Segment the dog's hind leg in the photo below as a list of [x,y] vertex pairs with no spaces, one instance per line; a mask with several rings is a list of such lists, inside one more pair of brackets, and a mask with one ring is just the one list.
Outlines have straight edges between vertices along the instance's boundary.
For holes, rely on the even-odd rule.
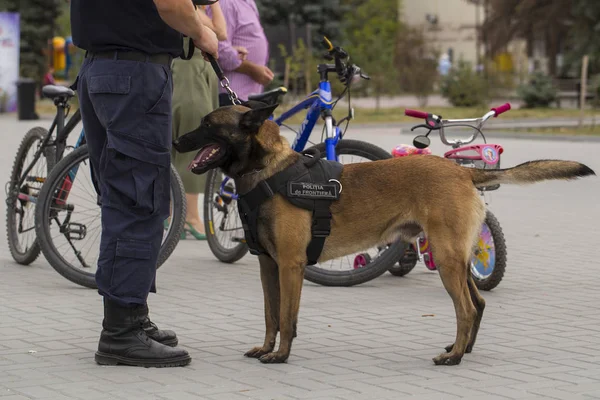
[[244,354],[248,357],[258,358],[273,351],[275,345],[277,333],[279,329],[280,296],[279,277],[278,267],[275,261],[267,255],[259,255],[261,279],[264,297],[264,307],[266,331],[265,336],[265,340],[263,346],[257,346]]
[[[470,339],[465,351],[465,353],[471,353],[476,340],[485,307],[485,301],[479,292],[476,286],[471,274],[468,274],[468,286],[471,298],[472,301],[476,309],[477,313],[470,335]],[[454,344],[452,344],[446,347],[446,352],[451,352],[453,348]]]
[[280,260],[279,271],[279,281],[281,297],[280,308],[280,341],[278,351],[266,354],[259,358],[262,363],[281,363],[286,362],[290,354],[292,342],[296,332],[296,327],[299,310],[301,293],[303,282],[304,271],[306,259],[284,262]]
[[469,342],[466,349],[466,353],[470,353],[475,343],[480,325],[485,307],[486,304],[484,299],[479,292],[472,276],[469,272],[468,274],[468,286],[472,301],[477,311],[477,315],[472,328]]
[[473,304],[467,282],[467,272],[466,256],[460,249],[467,246],[461,246],[457,243],[452,243],[448,238],[455,238],[458,236],[447,235],[443,235],[436,240],[435,236],[430,234],[433,253],[437,264],[439,261],[439,274],[442,280],[443,284],[453,301],[457,320],[457,330],[455,342],[450,352],[441,354],[433,359],[435,365],[455,365],[460,363],[464,354],[469,341],[471,332],[477,317],[477,310]]

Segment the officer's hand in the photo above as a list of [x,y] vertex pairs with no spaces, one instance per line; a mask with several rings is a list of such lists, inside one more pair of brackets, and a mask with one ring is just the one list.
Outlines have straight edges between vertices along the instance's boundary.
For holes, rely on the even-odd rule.
[[[202,33],[200,37],[192,37],[195,46],[199,49],[205,54],[207,53],[212,55],[216,59],[218,59],[218,40],[216,34],[211,29],[206,26],[203,26]],[[207,59],[206,55],[204,58]]]

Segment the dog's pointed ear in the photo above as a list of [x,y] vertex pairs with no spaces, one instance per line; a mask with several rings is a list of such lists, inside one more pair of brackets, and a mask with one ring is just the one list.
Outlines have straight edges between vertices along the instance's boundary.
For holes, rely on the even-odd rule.
[[256,109],[265,107],[269,105],[270,104],[261,101],[253,100],[246,100],[248,101],[243,101],[241,105],[251,109]]
[[266,120],[272,115],[273,111],[277,108],[279,104],[275,104],[264,107],[251,109],[243,114],[240,121],[240,127],[248,133],[252,134],[257,133],[259,129]]

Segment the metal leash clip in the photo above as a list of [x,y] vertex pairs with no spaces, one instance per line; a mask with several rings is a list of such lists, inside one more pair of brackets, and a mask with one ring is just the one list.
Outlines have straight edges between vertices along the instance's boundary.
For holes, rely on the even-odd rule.
[[212,55],[207,53],[206,55],[210,62],[216,74],[220,81],[220,85],[226,90],[230,99],[234,105],[240,105],[242,104],[234,90],[230,88],[229,83],[230,83],[228,79],[224,74],[220,66],[217,61]]

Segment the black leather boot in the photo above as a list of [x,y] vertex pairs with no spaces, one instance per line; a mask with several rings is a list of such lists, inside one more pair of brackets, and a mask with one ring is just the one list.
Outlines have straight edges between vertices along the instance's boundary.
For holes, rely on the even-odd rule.
[[115,365],[120,364],[124,365],[150,367],[166,367],[185,366],[191,362],[191,358],[187,351],[167,346],[150,338],[143,326],[148,310],[146,306],[124,307],[106,299],[104,299],[104,312],[103,329],[99,341],[98,350],[95,355],[96,363],[103,365]]
[[152,339],[162,344],[173,347],[176,347],[178,343],[178,339],[174,331],[170,330],[162,330],[158,328],[156,324],[153,323],[147,315],[148,314],[147,305],[145,310],[146,316],[142,321],[142,325],[148,336]]

